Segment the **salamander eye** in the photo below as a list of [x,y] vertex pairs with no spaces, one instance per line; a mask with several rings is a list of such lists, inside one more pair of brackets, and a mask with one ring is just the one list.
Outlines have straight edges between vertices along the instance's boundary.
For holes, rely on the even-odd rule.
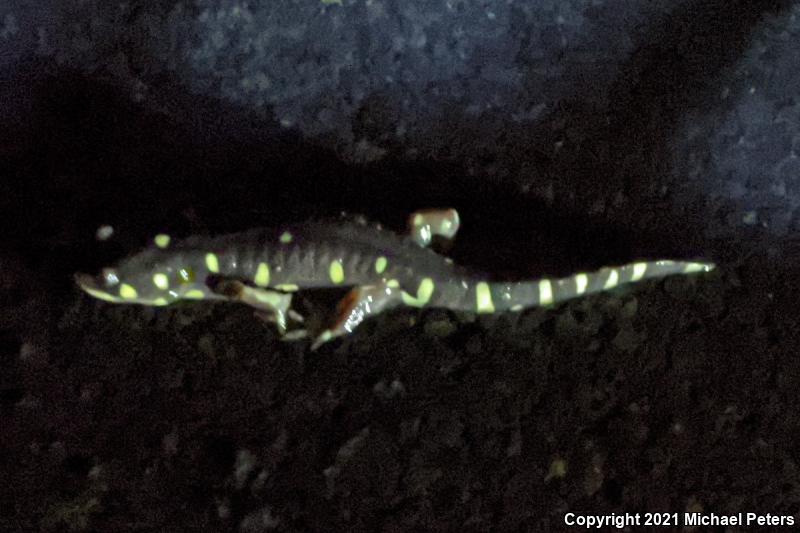
[[118,285],[120,281],[117,274],[115,270],[110,268],[104,268],[101,273],[102,278],[104,281],[106,287],[112,287]]

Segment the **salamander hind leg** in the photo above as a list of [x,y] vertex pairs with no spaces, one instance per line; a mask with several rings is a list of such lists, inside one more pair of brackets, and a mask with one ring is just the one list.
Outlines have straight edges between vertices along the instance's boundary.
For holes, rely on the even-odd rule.
[[303,323],[303,317],[290,308],[293,294],[248,286],[238,280],[220,280],[211,288],[214,292],[234,301],[243,303],[255,309],[257,317],[276,326],[279,334],[286,340],[295,340],[306,336],[305,330],[296,330],[288,331],[288,319],[299,323]]
[[459,228],[460,220],[458,212],[452,208],[447,209],[431,209],[415,211],[408,217],[408,229],[411,239],[422,247],[427,247],[432,241],[434,237],[439,237],[447,241],[451,241],[455,236]]
[[359,286],[349,291],[337,306],[333,321],[327,328],[317,335],[310,349],[315,350],[324,343],[336,338],[353,332],[365,319],[378,314],[402,303],[400,288],[388,286],[385,282],[377,285]]

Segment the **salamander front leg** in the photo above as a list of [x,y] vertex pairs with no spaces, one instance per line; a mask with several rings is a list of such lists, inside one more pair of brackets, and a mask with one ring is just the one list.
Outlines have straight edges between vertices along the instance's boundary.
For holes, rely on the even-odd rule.
[[410,237],[418,244],[423,247],[427,247],[432,241],[435,235],[447,241],[453,240],[459,228],[460,220],[458,213],[455,209],[449,209],[431,209],[415,211],[408,218],[408,229]]
[[299,323],[303,323],[303,317],[290,308],[292,299],[292,294],[259,288],[251,287],[237,280],[221,280],[212,287],[213,291],[228,298],[229,300],[243,303],[255,309],[257,317],[267,322],[275,324],[280,335],[286,340],[295,340],[306,336],[305,330],[299,330],[287,331],[287,318]]
[[352,333],[358,325],[371,316],[378,314],[402,303],[401,290],[396,287],[389,287],[385,282],[378,285],[362,286],[353,288],[337,305],[334,323],[317,336],[310,349],[315,350],[323,344],[337,337]]

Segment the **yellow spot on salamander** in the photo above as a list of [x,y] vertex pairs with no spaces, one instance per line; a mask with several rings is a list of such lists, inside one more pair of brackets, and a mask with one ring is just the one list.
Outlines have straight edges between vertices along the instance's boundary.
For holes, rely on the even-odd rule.
[[374,266],[376,274],[381,274],[385,271],[388,264],[388,259],[384,256],[379,256],[375,261],[375,266]]
[[112,303],[119,303],[124,302],[120,298],[116,296],[103,291],[87,287],[82,287],[84,291],[93,297],[98,299],[104,301]]
[[165,306],[169,304],[168,300],[162,297],[158,298],[157,298],[152,301],[152,305],[157,306]]
[[690,262],[692,263],[687,263],[683,270],[684,273],[704,272],[708,272],[714,269],[715,265],[710,263],[706,263]]
[[205,294],[202,290],[196,289],[192,289],[184,293],[183,297],[187,299],[201,299],[205,298]]
[[386,282],[387,287],[392,288],[399,288],[400,285],[398,280],[396,279],[391,279]]
[[157,234],[154,238],[154,242],[157,247],[163,249],[167,248],[169,246],[171,239],[169,235],[165,234]]
[[610,269],[609,276],[605,283],[603,287],[604,290],[608,290],[612,288],[616,287],[619,281],[619,277],[618,273],[616,269]]
[[162,290],[167,290],[169,287],[169,281],[167,275],[163,273],[155,273],[152,278],[154,285],[158,288]]
[[293,235],[290,232],[286,231],[280,235],[279,240],[282,244],[287,244],[291,243],[293,239]]
[[257,286],[264,287],[268,286],[270,281],[270,271],[268,263],[261,262],[258,266],[254,279],[254,281]]
[[491,290],[489,284],[486,282],[479,282],[476,286],[476,309],[478,313],[493,313],[495,309],[492,298]]
[[409,306],[422,307],[418,303],[416,297],[404,291],[401,291],[401,298],[404,304]]
[[421,282],[418,288],[417,298],[421,303],[422,305],[426,305],[430,300],[435,288],[435,284],[431,278],[424,278]]
[[132,286],[128,284],[122,283],[119,289],[119,293],[122,298],[129,300],[136,299],[138,296],[136,289]]
[[549,279],[543,279],[539,281],[539,305],[545,306],[553,303],[553,298],[552,285]]
[[276,289],[281,291],[288,292],[294,292],[299,290],[299,286],[296,284],[287,283],[283,284],[279,284],[275,286]]
[[513,312],[518,312],[523,310],[524,308],[524,306],[520,304],[515,304],[517,305],[514,305],[509,309]]
[[344,282],[345,276],[343,267],[341,261],[337,259],[331,262],[329,268],[329,276],[331,281],[335,284],[340,284]]
[[586,291],[588,284],[588,277],[586,273],[582,273],[575,275],[576,295],[582,295]]
[[422,279],[418,287],[416,297],[404,292],[401,293],[401,298],[406,305],[417,307],[421,307],[428,304],[435,288],[435,285],[432,279],[427,277]]
[[647,269],[647,263],[640,262],[633,264],[633,271],[631,281],[638,281],[642,279]]
[[207,253],[205,256],[205,263],[208,270],[213,273],[219,273],[219,261],[217,255],[213,253]]

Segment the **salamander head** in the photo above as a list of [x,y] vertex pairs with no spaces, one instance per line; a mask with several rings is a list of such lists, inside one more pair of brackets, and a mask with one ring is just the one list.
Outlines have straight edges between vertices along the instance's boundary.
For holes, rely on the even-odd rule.
[[197,280],[193,268],[184,266],[160,250],[149,250],[125,259],[115,266],[102,269],[98,275],[76,274],[75,280],[82,290],[94,297],[112,303],[131,303],[156,306],[167,305],[179,299],[186,298],[200,299],[209,295],[203,280]]

